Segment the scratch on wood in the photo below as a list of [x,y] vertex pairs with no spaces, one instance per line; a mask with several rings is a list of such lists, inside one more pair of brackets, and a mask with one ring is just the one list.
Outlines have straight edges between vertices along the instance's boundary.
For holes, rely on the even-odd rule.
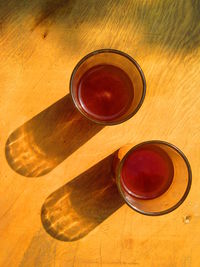
[[46,30],[43,35],[43,39],[45,39],[47,36],[48,35],[48,31]]
[[100,256],[100,264],[102,267],[102,245],[100,240],[100,246],[99,250]]
[[1,221],[2,219],[2,218],[6,216],[11,210],[13,208],[17,201],[25,190],[24,190],[21,192],[20,193],[11,204],[10,206],[3,214],[0,218]]

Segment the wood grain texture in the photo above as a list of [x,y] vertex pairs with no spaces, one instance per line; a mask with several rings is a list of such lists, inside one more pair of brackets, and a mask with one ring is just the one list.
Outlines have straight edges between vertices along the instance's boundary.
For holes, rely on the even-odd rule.
[[[200,0],[179,1],[111,0],[92,1],[68,0],[32,0],[28,1],[10,0],[6,1],[0,0],[0,163],[0,266],[5,267],[72,267],[120,266],[177,267],[200,267],[200,206],[199,197],[200,179],[200,99],[199,95],[200,81]],[[138,214],[122,203],[115,191],[107,167],[109,155],[128,142],[134,144],[151,139],[165,140],[178,146],[187,156],[191,164],[193,175],[193,184],[187,200],[175,211],[167,215],[159,217],[149,217]],[[68,99],[70,75],[75,65],[85,54],[100,48],[114,48],[126,52],[136,59],[143,69],[147,82],[147,93],[144,103],[138,113],[128,121],[120,125],[101,128],[86,121],[70,108],[71,104]],[[102,178],[96,185],[94,182],[96,177]],[[109,183],[105,183],[107,176]]]

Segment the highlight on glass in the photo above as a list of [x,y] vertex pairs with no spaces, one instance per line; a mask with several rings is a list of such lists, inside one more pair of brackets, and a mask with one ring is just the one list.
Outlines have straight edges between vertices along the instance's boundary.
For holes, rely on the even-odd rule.
[[142,104],[146,93],[146,84],[144,75],[138,63],[126,53],[112,49],[103,49],[92,52],[78,62],[72,73],[70,81],[70,92],[73,101],[78,110],[86,117],[94,122],[106,125],[113,125],[121,123],[129,119],[138,111]]
[[186,198],[190,190],[192,179],[192,174],[190,165],[188,160],[182,151],[174,145],[164,141],[153,140],[138,144],[130,149],[130,146],[120,149],[117,153],[114,159],[114,167],[115,177],[118,189],[125,202],[133,209],[145,215],[162,215],[172,211],[181,205]]

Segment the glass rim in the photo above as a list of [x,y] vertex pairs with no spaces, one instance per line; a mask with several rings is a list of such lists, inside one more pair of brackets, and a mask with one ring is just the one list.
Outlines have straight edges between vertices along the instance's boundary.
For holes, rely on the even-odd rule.
[[[143,72],[140,66],[135,59],[134,59],[129,55],[126,53],[119,50],[107,48],[103,49],[101,49],[91,52],[83,57],[75,66],[72,72],[69,83],[70,95],[75,106],[82,115],[91,121],[92,121],[98,124],[106,126],[107,125],[116,125],[124,122],[128,120],[136,114],[142,105],[143,104],[146,93],[146,80]],[[120,55],[128,59],[131,63],[135,65],[141,77],[143,85],[142,94],[142,96],[139,102],[139,103],[134,111],[132,112],[126,117],[118,121],[109,121],[111,122],[97,120],[87,115],[87,113],[83,112],[76,102],[75,98],[73,94],[72,85],[74,77],[78,69],[84,61],[93,56],[97,54],[101,54],[102,53],[112,53]]]
[[[145,141],[138,144],[134,146],[125,154],[120,162],[119,167],[117,172],[116,181],[117,187],[120,194],[128,206],[137,212],[144,215],[153,216],[157,216],[167,214],[175,210],[176,209],[184,202],[190,191],[192,182],[192,172],[190,164],[187,158],[183,152],[176,146],[166,141],[156,140],[148,140],[150,141]],[[135,207],[130,203],[127,201],[125,197],[121,188],[120,180],[121,178],[121,173],[124,162],[126,159],[131,153],[133,151],[137,148],[146,144],[160,144],[165,145],[176,151],[182,158],[184,161],[186,165],[188,173],[188,181],[186,189],[184,193],[178,202],[168,209],[156,212],[149,212]],[[149,200],[144,200],[147,201]]]

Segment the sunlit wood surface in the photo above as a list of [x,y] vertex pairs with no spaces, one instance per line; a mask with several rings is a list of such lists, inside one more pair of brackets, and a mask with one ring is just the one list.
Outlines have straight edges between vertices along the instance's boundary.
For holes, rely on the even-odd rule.
[[[165,1],[159,0],[152,1],[82,0],[32,0],[28,1],[12,0],[0,1],[0,170],[0,267],[87,267],[106,266],[179,267],[200,267],[200,97],[200,0]],[[178,146],[187,156],[191,164],[193,176],[193,184],[188,198],[178,209],[167,215],[159,217],[149,217],[136,213],[123,203],[111,178],[110,168],[112,153],[125,144],[130,143],[134,144],[151,139],[165,140]],[[75,65],[85,54],[100,48],[114,48],[126,52],[136,59],[143,69],[147,83],[147,93],[144,103],[138,113],[128,121],[120,125],[109,127],[101,127],[87,121],[75,111],[68,94],[70,75]]]

